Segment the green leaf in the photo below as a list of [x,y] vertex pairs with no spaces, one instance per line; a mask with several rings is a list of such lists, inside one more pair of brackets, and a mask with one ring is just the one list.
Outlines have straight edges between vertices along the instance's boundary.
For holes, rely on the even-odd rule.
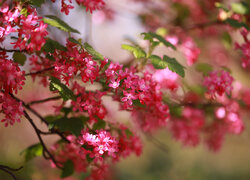
[[206,91],[206,88],[204,86],[200,85],[194,85],[196,86],[192,86],[188,87],[191,91],[197,93],[198,95],[202,95],[203,96]]
[[62,169],[61,178],[64,178],[70,176],[74,173],[74,165],[72,161],[70,160],[68,160],[68,162],[67,160],[65,164],[64,162],[64,165]]
[[61,30],[67,32],[72,32],[80,34],[81,33],[77,30],[71,27],[66,23],[59,18],[55,16],[51,15],[45,15],[47,16],[44,16],[48,18],[43,18],[44,23],[48,24]]
[[167,61],[167,65],[169,69],[170,70],[177,73],[179,75],[184,78],[185,76],[184,66],[181,65],[175,58],[171,58],[165,55],[164,55],[163,59],[166,63]]
[[84,43],[84,47],[87,51],[88,53],[92,55],[94,59],[99,60],[104,60],[104,59],[103,55],[96,51],[92,46],[87,43]]
[[146,57],[146,53],[145,52],[142,48],[138,46],[134,46],[130,45],[122,44],[122,48],[125,50],[132,52],[135,58],[144,58]]
[[66,85],[61,83],[60,80],[54,77],[50,77],[50,90],[53,91],[58,91],[61,96],[62,97],[64,101],[66,101],[70,99],[74,100],[74,101],[76,100],[76,96],[74,94]]
[[244,15],[245,14],[249,13],[249,7],[244,3],[241,2],[237,3],[233,3],[231,4],[232,10],[236,13]]
[[242,22],[240,22],[234,19],[230,18],[229,18],[225,20],[226,23],[235,28],[240,28],[245,27],[248,31],[249,29],[249,27],[247,26],[248,25]]
[[95,159],[93,157],[92,159],[88,153],[86,156],[86,158],[89,164],[90,163]]
[[135,99],[137,100],[133,100],[133,105],[136,105],[134,106],[145,108],[147,106],[145,104],[141,104],[141,103],[139,99]]
[[176,24],[182,24],[184,20],[190,16],[190,11],[188,6],[180,3],[173,3],[172,7],[173,7],[177,14],[177,15],[175,20]]
[[71,111],[72,113],[72,107],[63,107],[61,110],[61,112],[63,112],[65,117],[67,117],[67,116]]
[[45,0],[29,0],[29,3],[35,6],[40,7],[44,2],[45,4]]
[[28,14],[28,12],[27,8],[22,8],[21,12],[20,13],[20,14],[25,16],[26,18]]
[[27,162],[31,160],[36,157],[41,156],[42,156],[43,152],[43,146],[39,143],[37,144],[33,144],[35,145],[30,146],[24,150],[20,153],[21,155],[24,154],[25,162]]
[[48,53],[54,53],[54,52],[56,49],[64,51],[67,51],[67,48],[59,43],[59,42],[53,40],[49,38],[46,40],[46,41],[45,45],[42,47],[42,51],[44,51]]
[[68,40],[72,42],[81,46],[83,45],[78,41],[75,39],[71,37],[69,37]]
[[227,48],[231,48],[232,46],[232,39],[229,33],[228,32],[224,32],[222,35],[222,41],[225,47]]
[[183,66],[180,64],[179,63],[175,58],[171,58],[165,55],[164,54],[163,61],[159,56],[155,55],[152,55],[148,58],[152,61],[151,62],[155,69],[165,69],[167,66],[171,71],[175,72],[182,77],[186,76],[185,75],[184,66]]
[[148,58],[152,61],[151,62],[155,69],[165,69],[167,67],[167,63],[160,58],[160,57],[156,55],[152,55]]
[[213,71],[213,67],[209,64],[205,63],[200,63],[196,64],[195,68],[198,72],[202,72],[205,76],[209,74],[209,72]]
[[227,12],[229,12],[229,10],[224,4],[217,2],[215,3],[215,7],[222,9]]
[[181,117],[182,115],[183,107],[182,107],[179,105],[169,105],[170,114],[173,116],[177,117]]
[[93,130],[95,130],[104,129],[106,125],[106,122],[103,120],[99,118],[98,117],[98,122],[93,125]]
[[23,66],[25,64],[26,58],[26,57],[23,53],[19,52],[14,52],[12,57],[14,61],[15,62]]
[[[174,45],[167,41],[161,36],[155,33],[150,32],[146,33],[142,33],[142,36],[143,34],[145,40],[149,40],[151,43],[156,42],[160,43],[159,42],[163,43],[166,47],[169,47],[175,50],[176,50],[176,47]],[[158,40],[159,41],[154,41],[154,39]],[[157,45],[159,44],[154,44]]]
[[126,135],[128,138],[134,135],[133,134],[129,129],[128,129],[125,130]]
[[221,68],[225,71],[230,72],[228,73],[232,73],[232,72],[229,68],[225,66],[221,66]]
[[74,117],[70,118],[64,117],[60,119],[59,119],[52,123],[54,127],[56,127],[61,131],[65,132],[68,131],[75,135],[75,136],[79,136],[81,132],[81,131],[84,127],[84,121],[88,120],[86,119],[88,118],[83,119],[82,117]]
[[43,118],[50,124],[51,123],[53,123],[57,120],[62,118],[62,116],[60,115],[49,115]]

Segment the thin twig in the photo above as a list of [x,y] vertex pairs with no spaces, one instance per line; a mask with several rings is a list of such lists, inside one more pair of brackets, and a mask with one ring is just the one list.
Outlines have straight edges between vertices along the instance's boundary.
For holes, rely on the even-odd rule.
[[[41,132],[36,126],[31,118],[25,110],[24,111],[24,115],[26,118],[30,123],[34,129],[42,146],[43,146],[43,150],[46,152],[49,157],[57,167],[57,168],[61,169],[63,168],[59,166],[57,162],[53,156],[47,148],[41,136]],[[46,159],[46,156],[44,153],[45,157]]]
[[55,67],[50,67],[39,71],[28,73],[25,74],[25,76],[35,75],[43,73],[47,71],[53,70],[54,68]]
[[0,168],[0,170],[1,170],[7,173],[15,180],[17,180],[16,176],[10,171],[4,168]]
[[61,96],[54,96],[56,97],[52,97],[40,100],[34,101],[29,102],[31,103],[27,103],[27,105],[30,105],[28,106],[32,105],[46,102],[56,100],[61,99]]
[[22,50],[12,49],[7,49],[0,47],[0,51],[11,52],[28,52],[26,50]]
[[22,169],[24,167],[22,166],[16,169],[14,168],[8,167],[10,166],[0,165],[0,168],[4,168],[9,170],[12,171],[18,171]]
[[201,29],[211,26],[218,25],[223,25],[225,24],[221,21],[216,20],[216,21],[207,22],[195,24],[189,27],[184,27],[184,30],[188,30]]
[[150,140],[150,142],[151,142],[161,149],[162,151],[168,153],[169,151],[168,146],[167,148],[167,144],[166,146],[165,144],[161,142],[157,139],[151,135],[149,134],[145,134],[148,140]]
[[4,171],[5,172],[11,176],[14,180],[18,180],[17,179],[13,172],[11,171],[18,171],[23,168],[22,166],[16,169],[3,165],[0,165],[0,170]]
[[[48,126],[49,124],[40,114],[28,105],[23,101],[20,99],[16,97],[12,94],[10,92],[10,96],[20,102],[22,102],[22,104],[25,108],[31,112],[36,116],[43,122]],[[62,139],[68,143],[70,143],[70,141],[62,134],[64,133],[57,131],[59,130],[51,129],[51,132],[56,134],[60,136]],[[40,132],[43,134],[47,134],[48,133],[44,133]]]

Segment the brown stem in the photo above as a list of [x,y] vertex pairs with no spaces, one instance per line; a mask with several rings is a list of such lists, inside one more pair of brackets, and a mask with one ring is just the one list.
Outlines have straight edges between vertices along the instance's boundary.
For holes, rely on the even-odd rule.
[[54,68],[55,67],[50,67],[36,72],[26,73],[25,76],[35,75],[43,73],[47,71],[53,70]]
[[159,141],[159,140],[152,136],[153,135],[147,134],[145,133],[146,136],[148,140],[158,147],[164,152],[168,153],[169,151],[168,146],[163,143]]
[[56,97],[52,97],[40,100],[35,101],[31,101],[31,102],[26,105],[30,105],[28,106],[32,105],[42,103],[55,100],[61,99],[61,96],[54,96]]
[[26,50],[22,50],[12,49],[7,49],[0,47],[0,51],[11,52],[28,52]]
[[18,171],[23,168],[22,166],[19,168],[15,169],[4,165],[0,165],[0,170],[1,170],[7,173],[15,180],[17,180],[17,179],[13,172],[11,171]]
[[56,166],[56,167],[61,169],[63,168],[59,166],[57,161],[56,161],[54,157],[47,148],[41,136],[41,132],[36,126],[31,118],[25,110],[24,111],[24,115],[26,118],[30,123],[34,129],[42,146],[43,146],[44,156],[46,158],[47,158],[46,156],[46,152],[49,157],[49,159],[51,159]]
[[[31,112],[36,116],[43,122],[48,126],[50,124],[45,120],[47,119],[45,119],[36,111],[27,104],[25,104],[25,102],[18,98],[13,95],[14,94],[9,93],[11,97],[17,100],[17,101],[22,102],[22,104],[25,108]],[[51,129],[51,131],[53,134],[57,134],[58,135],[65,141],[69,143],[71,142],[68,140],[67,139],[63,134],[63,133],[55,129]],[[40,133],[43,134],[49,134],[47,133]]]
[[195,24],[189,27],[182,28],[185,30],[188,30],[201,29],[211,26],[216,25],[224,25],[224,23],[220,21],[216,20],[216,21],[207,22]]

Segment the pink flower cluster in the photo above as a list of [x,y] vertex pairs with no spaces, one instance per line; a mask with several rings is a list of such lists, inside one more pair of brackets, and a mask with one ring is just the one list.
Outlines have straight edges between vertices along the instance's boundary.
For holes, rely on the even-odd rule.
[[230,94],[233,87],[232,86],[233,78],[227,71],[221,70],[220,71],[216,71],[210,72],[209,76],[206,76],[204,80],[203,84],[207,89],[207,91],[212,98],[215,98],[217,94],[220,96],[221,96],[225,93]]
[[[95,10],[99,9],[106,4],[105,3],[103,0],[75,0],[76,2],[79,6],[82,5],[86,8],[86,11],[90,11],[91,13]],[[61,12],[66,14],[67,16],[69,13],[70,9],[72,9],[75,7],[71,5],[72,4],[72,0],[67,0],[69,2],[68,3],[65,2],[66,0],[62,0],[61,1]],[[54,2],[57,0],[52,0],[50,1]],[[71,4],[67,4],[69,3],[70,3]]]
[[150,131],[166,125],[169,118],[169,110],[167,105],[162,102],[162,95],[161,91],[159,91],[158,87],[158,83],[153,80],[151,73],[145,72],[140,76],[136,74],[136,70],[133,68],[127,69],[129,68],[122,69],[122,66],[116,63],[111,63],[105,72],[107,79],[106,83],[115,90],[115,94],[114,99],[118,101],[122,102],[121,108],[125,110],[131,110],[136,123],[145,131]]
[[180,141],[185,145],[191,146],[195,146],[199,144],[200,140],[200,134],[205,123],[205,116],[202,110],[196,109],[189,107],[185,107],[182,112],[182,117],[173,119],[170,122],[170,129],[175,139]]
[[206,128],[206,133],[207,137],[206,138],[206,142],[209,148],[215,151],[219,150],[221,147],[225,137],[226,133],[238,134],[242,133],[245,127],[243,122],[241,119],[239,112],[240,108],[238,103],[235,101],[227,101],[229,102],[225,102],[225,105],[216,109],[215,114],[216,119],[211,125]]
[[20,50],[35,51],[39,51],[46,41],[45,38],[48,34],[46,30],[47,26],[41,19],[42,19],[42,17],[38,17],[37,14],[36,9],[28,6],[26,7],[27,13],[27,17],[25,14],[21,14],[21,13],[18,6],[10,10],[8,5],[5,5],[0,8],[0,41],[3,41],[4,36],[8,35],[12,32],[16,32],[18,33],[18,37],[17,41],[12,44],[14,44],[14,48],[19,48]]
[[244,126],[239,114],[239,112],[240,108],[238,103],[234,101],[230,102],[227,103],[229,104],[227,104],[223,107],[218,108],[215,113],[217,119],[223,120],[226,125],[227,129],[228,132],[236,134],[240,134],[244,129]]
[[23,110],[24,110],[21,102],[18,102],[9,95],[5,93],[5,94],[0,95],[0,106],[1,104],[0,112],[3,112],[5,114],[5,118],[0,121],[4,123],[6,128],[9,124],[12,125],[16,122],[20,122],[20,119],[23,114]]
[[92,149],[93,147],[93,151],[84,150],[88,152],[87,153],[91,158],[95,158],[95,160],[102,160],[102,157],[100,156],[104,155],[104,153],[110,156],[115,157],[115,153],[118,152],[118,142],[114,137],[113,138],[109,132],[102,130],[101,130],[98,131],[97,129],[96,134],[91,134],[87,132],[82,132],[82,135],[78,138],[79,144],[91,147]]
[[105,4],[104,0],[77,0],[75,1],[79,4],[77,5],[82,5],[86,7],[86,11],[88,11],[88,10],[92,13],[94,10],[99,9],[103,6],[105,5]]
[[[111,158],[113,162],[117,162],[120,157],[127,157],[130,153],[135,151],[136,155],[140,155],[142,150],[142,145],[140,140],[137,136],[133,134],[129,135],[125,134],[128,129],[125,126],[121,125],[120,132],[116,137],[112,136],[110,132],[103,130],[95,130],[97,131],[89,130],[82,130],[81,135],[77,138],[74,136],[68,136],[67,138],[71,143],[58,143],[52,146],[51,150],[57,162],[64,163],[69,160],[70,160],[74,163],[74,167],[77,172],[85,172],[90,169],[90,176],[86,179],[92,179],[99,180],[107,178],[109,174],[109,165],[106,161]],[[56,165],[52,163],[52,168]]]
[[53,55],[54,59],[55,57],[55,62],[53,66],[55,67],[55,74],[59,74],[58,78],[62,79],[66,82],[67,86],[69,84],[69,80],[71,79],[79,72],[83,82],[85,83],[89,81],[92,83],[98,78],[99,74],[99,72],[103,67],[107,61],[103,61],[101,66],[97,64],[97,62],[93,60],[91,55],[89,55],[86,51],[82,50],[80,52],[77,46],[77,45],[69,41],[67,41],[67,51],[55,51]]
[[242,61],[242,67],[244,68],[248,68],[249,70],[250,66],[250,42],[247,37],[249,33],[250,32],[245,29],[244,28],[241,32],[241,36],[242,35],[245,42],[241,45],[240,46],[237,42],[236,44],[236,48],[241,50],[243,54]]
[[200,50],[196,45],[192,38],[189,37],[185,39],[182,43],[180,48],[180,52],[181,50],[185,56],[186,57],[188,66],[190,66],[194,64],[198,59],[199,53],[200,55]]
[[0,90],[2,89],[7,93],[11,93],[14,91],[16,94],[18,90],[21,89],[24,84],[25,77],[24,76],[25,72],[20,70],[20,69],[17,64],[10,60],[6,59],[5,53],[3,53],[0,57]]
[[82,87],[78,84],[75,81],[73,89],[74,90],[76,91],[77,100],[76,101],[72,101],[71,103],[73,107],[73,111],[87,112],[90,119],[96,121],[96,117],[97,118],[103,119],[106,116],[107,112],[107,111],[103,104],[101,99],[102,97],[105,93],[99,91],[93,92],[86,92],[84,87]]

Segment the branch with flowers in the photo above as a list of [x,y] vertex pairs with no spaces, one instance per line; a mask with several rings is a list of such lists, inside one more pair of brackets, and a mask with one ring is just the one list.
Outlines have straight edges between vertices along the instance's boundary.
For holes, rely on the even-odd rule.
[[[164,151],[169,151],[164,144],[152,136],[159,129],[165,129],[171,132],[174,139],[181,142],[185,146],[196,146],[203,141],[212,151],[218,151],[222,146],[226,134],[233,134],[240,135],[245,129],[243,118],[250,106],[250,87],[243,87],[233,76],[232,62],[241,66],[245,71],[249,71],[250,63],[249,23],[250,4],[246,2],[236,2],[227,7],[223,2],[205,1],[200,4],[195,1],[191,3],[182,0],[174,1],[128,0],[130,3],[141,4],[144,8],[136,10],[136,14],[140,19],[147,32],[141,33],[142,43],[130,40],[128,44],[122,44],[121,48],[127,51],[131,54],[130,60],[124,64],[115,62],[99,53],[87,42],[76,38],[75,34],[81,33],[55,15],[41,15],[37,12],[57,0],[46,1],[40,0],[1,1],[0,12],[0,113],[4,116],[1,121],[4,126],[8,128],[22,121],[28,121],[38,138],[38,143],[30,146],[23,152],[26,162],[37,156],[42,156],[50,161],[52,166],[62,170],[61,178],[70,176],[75,172],[89,174],[89,179],[108,179],[109,175],[111,162],[117,162],[133,153],[139,156],[143,148],[141,136],[145,136],[153,143]],[[60,0],[60,12],[69,15],[74,3],[85,8],[87,13],[101,12],[106,21],[115,21],[116,11],[109,3],[103,0],[67,0]],[[26,81],[29,77],[57,95],[38,100],[26,100],[22,98],[22,90]],[[121,111],[126,111],[131,114],[132,120],[126,124],[119,121],[109,121],[110,113],[104,102],[104,97],[112,97],[112,102],[117,102]],[[53,106],[55,113],[44,115],[33,105],[48,104],[55,101],[59,102],[60,106]],[[68,33],[64,44],[53,38],[53,29],[49,31],[52,27]],[[50,146],[43,140],[43,136],[57,135],[59,140]],[[46,131],[42,131],[35,122],[30,113],[46,125]],[[243,43],[239,44],[233,39],[232,32],[239,32],[243,39]],[[11,175],[15,179],[12,169],[0,164],[0,169]],[[231,51],[237,49],[243,54],[235,59],[231,58]],[[178,53],[185,57],[186,62],[181,61],[174,55]],[[159,56],[157,48],[165,48],[164,54]],[[211,48],[213,41],[217,45],[217,49]],[[204,59],[210,59],[199,62],[202,54]],[[89,91],[89,86],[96,87]]]

